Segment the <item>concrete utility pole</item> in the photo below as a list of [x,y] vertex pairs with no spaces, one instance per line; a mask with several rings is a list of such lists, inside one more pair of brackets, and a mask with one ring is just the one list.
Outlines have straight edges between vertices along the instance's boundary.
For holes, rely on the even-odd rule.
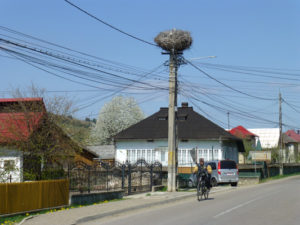
[[230,130],[230,116],[229,118],[230,114],[231,113],[227,112],[228,122],[228,130]]
[[167,52],[162,54],[169,54],[169,72],[170,70],[169,79],[169,97],[168,120],[168,192],[176,192],[177,165],[178,167],[177,158],[177,151],[178,147],[177,142],[177,129],[176,125],[177,107],[177,74],[178,66],[180,63],[180,56],[184,50],[189,48],[192,43],[192,39],[189,32],[180,30],[173,29],[171,30],[165,31],[158,34],[156,38],[154,39],[157,45]]
[[280,139],[279,141],[280,145],[280,149],[284,148],[283,147],[282,131],[282,99],[281,92],[279,92],[279,123],[280,135]]
[[175,118],[176,114],[175,110],[177,110],[177,59],[175,54],[174,53],[170,53],[169,68],[170,73],[169,76],[169,99],[168,122],[168,191],[172,192],[177,190],[176,189],[176,180],[177,172],[176,163],[177,165],[176,148],[177,144],[176,143],[176,124]]
[[280,166],[280,175],[284,174],[283,173],[283,154],[282,156],[283,150],[283,145],[282,128],[282,99],[281,92],[279,92],[279,136],[280,134],[279,141],[279,150]]

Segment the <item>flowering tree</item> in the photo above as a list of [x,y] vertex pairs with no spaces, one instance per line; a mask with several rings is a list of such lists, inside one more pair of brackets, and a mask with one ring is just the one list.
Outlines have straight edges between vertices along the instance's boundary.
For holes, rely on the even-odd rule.
[[138,122],[144,118],[144,114],[134,99],[135,98],[129,97],[119,96],[115,97],[101,108],[95,127],[92,131],[92,139],[95,144],[112,144],[112,137],[121,131]]

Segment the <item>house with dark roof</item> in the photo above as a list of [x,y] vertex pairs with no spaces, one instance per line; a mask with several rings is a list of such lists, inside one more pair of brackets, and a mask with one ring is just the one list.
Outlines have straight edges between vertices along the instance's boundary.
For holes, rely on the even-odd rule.
[[[42,98],[13,98],[9,99],[0,99],[0,176],[1,182],[19,182],[23,180],[23,170],[33,171],[41,174],[41,170],[47,166],[54,166],[67,167],[66,163],[70,161],[79,160],[92,163],[93,159],[96,155],[81,147],[75,142],[58,126],[49,118]],[[10,169],[9,173],[4,173]]]
[[[178,107],[177,119],[178,141],[178,159],[179,167],[187,167],[194,163],[191,156],[192,150],[196,150],[196,158],[204,158],[205,160],[230,159],[238,162],[238,152],[243,152],[244,148],[242,140],[234,136],[222,128],[193,110],[193,107],[189,107],[187,103],[183,103],[182,107]],[[122,162],[129,161],[134,162],[143,157],[147,162],[160,161],[165,166],[167,166],[168,160],[168,108],[160,108],[160,110],[147,118],[128,128],[117,134],[114,138],[116,149],[116,160]]]

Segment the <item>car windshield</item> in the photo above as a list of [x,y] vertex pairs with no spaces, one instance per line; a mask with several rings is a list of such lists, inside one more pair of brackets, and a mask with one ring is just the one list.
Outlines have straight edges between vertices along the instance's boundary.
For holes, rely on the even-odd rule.
[[236,169],[236,163],[233,161],[227,160],[223,160],[225,161],[221,161],[221,169]]

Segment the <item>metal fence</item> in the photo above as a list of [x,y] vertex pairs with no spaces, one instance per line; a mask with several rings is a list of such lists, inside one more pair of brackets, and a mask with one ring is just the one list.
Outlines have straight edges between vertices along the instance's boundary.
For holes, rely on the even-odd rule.
[[151,191],[153,185],[162,185],[162,164],[158,162],[153,163],[149,164],[143,159],[139,159],[135,164],[127,163],[123,163],[123,164],[116,162],[112,165],[101,161],[98,161],[95,165],[91,166],[88,165],[83,162],[78,161],[73,164],[69,166],[68,172],[68,176],[70,183],[70,191],[83,193],[84,192],[96,192],[118,190],[124,190],[125,194],[131,195],[136,192],[140,192]]

